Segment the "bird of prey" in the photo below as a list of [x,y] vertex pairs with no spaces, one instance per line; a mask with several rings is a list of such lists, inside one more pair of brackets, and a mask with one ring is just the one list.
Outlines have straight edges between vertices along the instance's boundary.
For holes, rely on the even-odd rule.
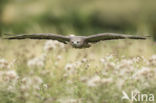
[[143,39],[141,40],[147,39],[148,36],[140,36],[128,35],[124,34],[110,33],[103,33],[87,36],[68,36],[58,35],[50,33],[35,33],[37,34],[25,35],[26,34],[14,36],[5,37],[5,39],[41,39],[56,40],[65,44],[69,43],[73,46],[71,47],[78,48],[88,48],[92,45],[89,44],[94,43],[104,40],[108,40],[119,39]]

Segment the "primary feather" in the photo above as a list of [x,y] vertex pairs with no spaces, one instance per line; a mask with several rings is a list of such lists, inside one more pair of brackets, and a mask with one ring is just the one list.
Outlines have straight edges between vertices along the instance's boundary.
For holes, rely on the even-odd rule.
[[139,36],[129,35],[123,34],[109,33],[103,33],[99,34],[88,36],[86,40],[89,42],[97,42],[103,40],[107,40],[120,39],[145,39],[148,37],[144,36]]
[[44,33],[38,33],[38,34],[24,35],[26,34],[21,35],[11,36],[4,38],[7,39],[44,39],[57,40],[61,42],[66,43],[66,41],[69,41],[71,39],[66,36],[59,35],[47,33],[48,34]]

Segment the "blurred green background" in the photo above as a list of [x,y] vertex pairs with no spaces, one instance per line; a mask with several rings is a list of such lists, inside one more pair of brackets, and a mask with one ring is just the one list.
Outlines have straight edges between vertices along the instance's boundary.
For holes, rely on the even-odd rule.
[[82,35],[90,35],[95,33],[108,32],[126,33],[130,34],[147,35],[153,35],[156,41],[156,2],[153,0],[43,0],[0,0],[0,34],[9,33],[13,34],[20,33],[36,33],[45,32],[57,33],[65,35],[71,34]]

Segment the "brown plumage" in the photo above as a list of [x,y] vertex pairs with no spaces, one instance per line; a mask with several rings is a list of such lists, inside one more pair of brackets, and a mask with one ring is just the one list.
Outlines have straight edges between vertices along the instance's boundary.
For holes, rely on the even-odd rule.
[[127,35],[123,34],[109,33],[103,33],[94,35],[86,36],[67,36],[59,35],[48,33],[38,33],[36,34],[27,35],[23,34],[25,35],[10,36],[5,38],[6,39],[43,39],[56,40],[63,43],[67,44],[68,42],[75,48],[86,48],[92,46],[88,43],[93,43],[98,42],[104,40],[122,39],[143,39],[141,40],[148,39],[146,38],[150,36],[141,36]]

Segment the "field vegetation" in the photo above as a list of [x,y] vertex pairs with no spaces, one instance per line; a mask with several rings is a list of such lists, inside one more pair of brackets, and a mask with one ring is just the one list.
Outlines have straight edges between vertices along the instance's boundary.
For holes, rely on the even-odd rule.
[[0,39],[0,103],[155,103],[156,100],[152,102],[144,101],[140,102],[128,100],[122,100],[123,92],[128,94],[130,96],[132,91],[145,94],[152,94],[156,97],[156,44],[154,41],[155,35],[156,19],[155,7],[154,2],[148,2],[144,0],[124,0],[126,1],[118,0],[106,0],[102,1],[98,0],[77,0],[79,1],[71,0],[37,0],[16,0],[12,1],[6,0],[2,0],[0,4],[0,28],[1,36],[7,36],[4,34],[20,34],[27,33],[25,34],[38,33],[55,33],[65,35],[75,34],[76,35],[90,35],[95,33],[110,32],[125,33],[135,35],[151,35],[152,37],[146,40],[122,40],[106,41],[93,44],[91,48],[83,49],[74,49],[69,45],[65,45],[56,41],[46,40],[6,40]]

